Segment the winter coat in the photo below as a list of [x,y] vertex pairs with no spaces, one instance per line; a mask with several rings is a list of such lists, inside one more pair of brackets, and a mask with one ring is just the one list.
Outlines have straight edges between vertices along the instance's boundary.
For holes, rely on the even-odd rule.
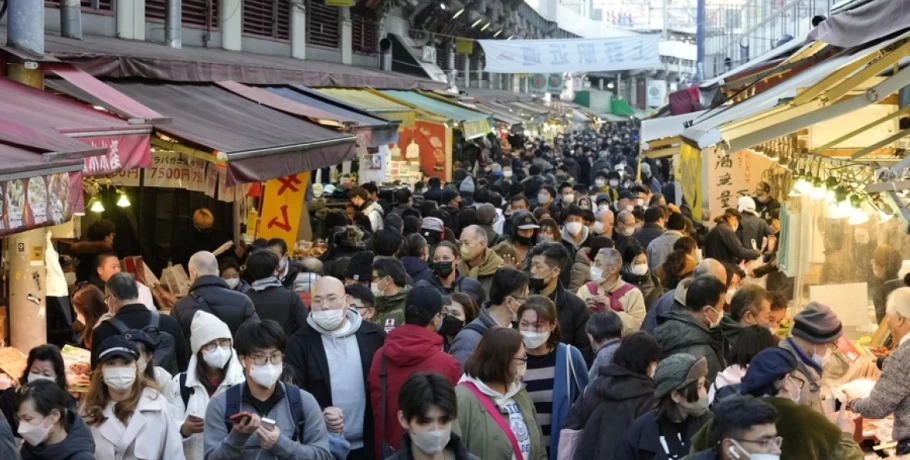
[[621,339],[617,338],[608,341],[597,351],[595,359],[589,370],[589,381],[594,381],[597,376],[599,375],[601,368],[605,367],[611,364],[615,353],[621,343]]
[[[469,356],[473,353],[486,331],[491,328],[499,326],[495,319],[489,313],[489,303],[487,302],[481,306],[478,317],[468,324],[473,325],[470,329],[467,324],[458,333],[453,340],[449,352],[453,356],[454,356],[462,368],[463,368]],[[473,327],[479,328],[482,332],[474,331]]]
[[[19,438],[18,429],[19,424],[17,414],[16,397],[17,387],[11,387],[0,394],[0,412],[4,415],[0,419],[5,419],[9,426],[12,432],[14,437]],[[67,393],[67,408],[74,411],[77,407],[78,401],[71,395]],[[20,386],[29,382],[20,382]]]
[[580,460],[611,459],[618,446],[622,443],[626,430],[637,419],[650,410],[654,402],[655,382],[646,375],[637,374],[616,364],[610,364],[598,369],[598,375],[591,383],[580,402],[580,407],[577,402],[565,427],[582,430],[574,458]]
[[[334,406],[329,366],[322,334],[307,322],[292,336],[288,339],[284,363],[294,371],[296,385],[313,396],[321,409]],[[369,403],[367,380],[374,355],[383,345],[385,335],[380,326],[363,320],[352,334],[356,337],[361,363],[352,362],[344,363],[349,366],[360,365],[363,377],[362,385],[367,399],[363,416],[363,445],[367,452],[374,442],[372,407]]]
[[482,262],[474,267],[470,267],[465,259],[462,258],[457,268],[460,273],[466,276],[477,280],[480,282],[488,296],[491,288],[493,276],[496,272],[503,264],[503,259],[490,248],[486,248]]
[[713,383],[710,383],[708,396],[709,398],[709,402],[713,403],[718,390],[727,386],[740,384],[747,371],[747,367],[743,367],[737,364],[729,366],[717,375]]
[[[499,425],[489,414],[487,410],[474,393],[462,384],[455,386],[458,411],[457,421],[453,425],[453,433],[461,437],[467,450],[471,453],[484,460],[512,460],[514,454],[511,444]],[[546,460],[546,452],[541,431],[536,419],[536,411],[528,393],[521,383],[519,389],[509,393],[517,405],[529,433],[531,445],[531,454],[523,460]],[[491,398],[492,404],[496,405],[495,398]],[[502,417],[509,423],[507,414]]]
[[663,358],[680,353],[687,353],[697,357],[705,357],[708,365],[707,381],[713,382],[717,374],[726,367],[725,362],[725,340],[721,331],[716,328],[709,330],[686,311],[671,311],[658,318],[659,324],[654,333],[655,338],[661,346]]
[[661,235],[653,240],[645,247],[647,255],[649,270],[653,273],[666,261],[669,255],[673,252],[673,248],[677,241],[684,236],[682,232],[675,230],[667,230]]
[[[172,374],[186,369],[189,355],[186,339],[180,326],[175,318],[165,315],[159,315],[159,330],[173,336],[177,368],[167,368],[166,370]],[[131,329],[142,329],[150,324],[151,313],[145,305],[137,303],[122,306],[113,317],[118,319]],[[92,335],[91,365],[94,370],[97,366],[100,347],[104,340],[121,333],[108,321],[99,321],[93,330]]]
[[[179,430],[189,414],[202,418],[205,417],[207,407],[211,398],[205,388],[200,382],[196,370],[198,357],[194,354],[190,359],[189,365],[186,372],[185,385],[191,392],[187,403],[185,406],[182,396],[180,384],[180,374],[175,375],[167,387],[163,389],[163,393],[170,406],[170,414]],[[232,351],[232,355],[225,372],[225,377],[212,396],[225,391],[233,385],[244,383],[245,379],[243,368],[238,358],[236,351]],[[204,460],[204,444],[203,433],[196,433],[183,439],[183,447],[187,460]]]
[[[446,446],[446,450],[452,452],[454,456],[454,460],[482,460],[478,457],[469,453],[458,435],[451,433],[449,442]],[[408,432],[404,432],[400,439],[400,444],[401,448],[393,455],[384,460],[414,460],[414,456],[411,450],[411,440]]]
[[[8,423],[2,418],[0,418],[0,458],[16,460],[17,458],[17,442],[13,436],[12,431]],[[66,460],[94,460],[94,456],[90,456],[86,457],[75,457]],[[92,445],[92,451],[94,451],[94,445]]]
[[[781,460],[800,460],[804,459],[823,460],[861,460],[865,457],[860,447],[852,438],[851,434],[844,433],[821,413],[783,397],[764,397],[760,399],[775,408],[779,414],[776,424],[777,432],[783,439],[781,447]],[[691,448],[693,452],[708,448],[708,434],[712,428],[712,422],[708,422],[692,438]]]
[[[623,331],[624,335],[640,330],[642,324],[646,316],[646,311],[644,298],[640,290],[635,288],[628,291],[618,299],[620,303],[623,307],[623,311],[616,312],[623,322]],[[608,293],[615,292],[628,283],[618,278],[616,282],[611,288],[605,288],[600,284],[597,285],[597,295],[608,296]],[[584,304],[588,298],[594,297],[586,284],[578,289],[577,294]],[[606,308],[611,308],[608,304]]]
[[402,264],[404,267],[407,274],[411,277],[415,284],[423,280],[429,280],[435,277],[435,276],[430,269],[427,261],[413,256],[405,256],[400,259]]
[[[95,260],[98,254],[106,251],[110,251],[113,249],[112,245],[102,241],[77,241],[71,246],[70,253],[80,261],[75,267],[75,272],[77,276],[77,282],[87,282],[98,278]],[[102,293],[104,289],[102,286]]]
[[[94,460],[95,444],[91,431],[81,418],[75,412],[70,411],[66,413],[70,427],[64,440],[57,444],[41,444],[37,446],[33,446],[27,443],[23,443],[20,452],[22,460]],[[0,458],[9,459],[14,459],[16,455],[10,456],[0,456]]]
[[633,235],[633,237],[641,247],[647,249],[651,242],[663,235],[664,231],[663,227],[654,223],[645,223],[642,228],[638,229]]
[[851,410],[868,418],[880,419],[894,413],[894,423],[892,439],[899,440],[910,440],[910,390],[906,383],[910,374],[910,344],[905,342],[896,348],[884,363],[882,375],[873,388],[869,397],[854,400],[850,404]]
[[560,280],[564,286],[571,285],[571,278],[573,274],[573,265],[576,260],[577,254],[582,248],[590,248],[593,243],[594,235],[588,228],[583,226],[582,229],[582,241],[579,245],[572,241],[570,236],[564,227],[561,231],[561,243],[566,250],[568,255],[566,266],[561,269]]
[[589,256],[590,248],[584,247],[579,249],[575,256],[574,262],[571,269],[570,283],[568,285],[568,290],[571,292],[577,292],[580,287],[590,280],[590,269],[593,262]]
[[741,221],[737,232],[744,247],[751,249],[755,248],[761,250],[764,239],[774,235],[774,232],[768,223],[757,216],[748,212],[741,213]]
[[557,345],[551,401],[552,405],[551,418],[551,434],[549,438],[549,453],[552,458],[558,458],[559,430],[567,418],[574,402],[582,395],[589,384],[588,369],[581,352],[576,348],[561,343]]
[[776,198],[770,197],[768,202],[764,203],[757,199],[753,198],[756,206],[756,215],[760,218],[766,221],[771,220],[771,214],[776,211],[780,211],[781,207],[780,203]]
[[467,277],[459,273],[453,281],[451,289],[443,286],[438,277],[434,276],[429,279],[425,279],[417,282],[415,287],[432,287],[439,291],[441,295],[448,296],[455,292],[463,292],[471,297],[477,305],[483,304],[487,299],[487,295],[481,283],[475,279]]
[[306,322],[308,311],[299,295],[295,292],[281,287],[275,286],[259,291],[251,289],[246,294],[252,302],[260,319],[265,320],[273,320],[283,327],[285,334],[289,337]]
[[760,256],[759,252],[743,246],[740,239],[727,223],[716,224],[706,235],[703,250],[705,258],[712,258],[722,262],[729,263],[735,265],[739,264],[743,260],[754,260]]
[[726,347],[723,354],[728,357],[730,354],[743,329],[743,327],[729,315],[725,315],[721,320],[717,328],[720,329],[724,336]]
[[[189,295],[179,300],[171,311],[171,316],[177,319],[188,343],[190,336],[191,326],[195,313],[200,310],[213,314],[226,324],[233,335],[246,320],[258,320],[259,318],[253,303],[248,296],[236,291],[231,290],[221,278],[215,275],[205,275],[197,278],[189,289]],[[205,306],[196,298],[204,301]]]
[[[454,357],[442,351],[442,336],[424,327],[413,325],[405,325],[397,328],[388,334],[382,347],[374,354],[369,371],[368,384],[371,405],[375,409],[372,421],[375,427],[385,426],[384,436],[388,444],[396,451],[400,449],[400,442],[406,431],[398,422],[398,399],[399,389],[410,376],[417,372],[437,372],[446,377],[455,386],[462,374],[461,368]],[[383,356],[386,360],[386,414],[381,413],[381,396],[383,383],[380,376]],[[382,449],[382,441],[376,432],[374,447],[377,459],[381,457]]]
[[635,286],[642,294],[644,301],[646,310],[650,310],[651,306],[663,295],[664,291],[657,277],[651,272],[641,276],[631,273],[629,265],[624,265],[621,270],[621,276],[622,280]]
[[387,296],[376,296],[374,303],[376,314],[369,321],[379,326],[384,329],[385,333],[391,332],[394,328],[399,327],[405,324],[404,311],[407,295],[411,288],[408,286],[404,286],[395,294]]
[[143,392],[135,409],[126,426],[116,420],[112,410],[114,405],[108,405],[103,411],[106,421],[97,426],[89,426],[95,445],[94,455],[97,460],[129,460],[158,459],[179,460],[185,458],[179,428],[172,418],[168,402],[162,394],[147,387]]
[[665,291],[676,289],[681,281],[692,276],[697,267],[697,263],[693,257],[687,255],[685,258],[685,262],[683,268],[678,272],[674,273],[667,270],[666,262],[658,267],[654,272]]
[[656,301],[648,311],[644,321],[640,329],[653,335],[658,325],[658,317],[673,310],[683,309],[685,304],[685,296],[692,279],[690,278],[681,281],[675,289],[667,292]]
[[279,274],[278,277],[284,288],[289,290],[294,291],[295,285],[295,281],[302,271],[301,265],[295,259],[288,258],[284,270],[279,270]]
[[[811,356],[807,356],[793,341],[791,337],[780,342],[779,347],[791,353],[798,364],[796,369],[789,374],[790,378],[796,381],[796,387],[801,389],[799,394],[788,395],[792,400],[798,397],[800,403],[811,407],[820,413],[824,414],[824,409],[821,403],[821,389],[822,377],[821,379],[822,368],[812,361]],[[790,387],[785,385],[780,396],[785,396],[784,392]]]
[[[650,411],[640,417],[630,425],[613,456],[613,460],[667,460],[667,456],[660,442],[659,428],[656,411]],[[689,417],[685,420],[686,426],[684,437],[689,440],[713,417],[709,411],[699,417]]]
[[383,229],[384,212],[381,206],[377,203],[367,201],[368,204],[364,205],[360,212],[369,218],[371,223],[371,231],[374,233],[379,230]]
[[560,342],[574,346],[580,350],[584,356],[586,363],[593,363],[594,353],[591,347],[585,328],[590,314],[583,300],[563,287],[562,282],[558,282],[556,289],[548,296],[556,306],[560,328]]

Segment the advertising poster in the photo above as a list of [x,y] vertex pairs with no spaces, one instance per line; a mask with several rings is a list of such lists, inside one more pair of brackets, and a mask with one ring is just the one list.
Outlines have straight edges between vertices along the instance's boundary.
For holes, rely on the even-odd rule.
[[451,165],[448,160],[451,147],[451,135],[445,125],[421,120],[417,120],[412,128],[403,129],[400,133],[398,147],[405,152],[412,142],[418,146],[420,168],[424,175],[438,177],[445,181],[450,174]]

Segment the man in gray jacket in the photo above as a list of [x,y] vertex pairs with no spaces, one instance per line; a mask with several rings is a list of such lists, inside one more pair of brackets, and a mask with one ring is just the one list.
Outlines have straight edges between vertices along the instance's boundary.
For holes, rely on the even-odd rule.
[[686,219],[681,213],[671,213],[667,220],[667,229],[661,236],[651,241],[647,247],[647,258],[650,272],[654,273],[658,267],[664,263],[672,252],[675,244],[681,237],[685,236],[684,232],[686,225]]
[[[273,321],[249,321],[242,325],[234,336],[234,347],[243,366],[246,381],[212,397],[206,409],[204,431],[205,459],[210,460],[265,460],[290,458],[312,460],[332,460],[326,426],[319,406],[311,394],[293,385],[278,381],[282,373],[286,338],[282,327]],[[275,423],[266,423],[266,418]]]
[[458,333],[453,341],[449,351],[456,359],[463,368],[469,356],[473,353],[486,331],[490,328],[498,326],[508,327],[512,322],[519,308],[529,296],[529,278],[527,273],[509,268],[501,268],[493,274],[490,292],[490,300],[483,305],[478,318],[468,324]]

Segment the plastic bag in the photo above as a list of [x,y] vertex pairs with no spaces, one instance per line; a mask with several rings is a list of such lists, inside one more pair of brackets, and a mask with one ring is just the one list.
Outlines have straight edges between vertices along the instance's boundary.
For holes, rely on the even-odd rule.
[[169,263],[167,267],[163,270],[161,278],[161,284],[165,286],[171,294],[173,294],[177,299],[184,297],[188,294],[191,283],[186,271],[181,265],[174,265]]

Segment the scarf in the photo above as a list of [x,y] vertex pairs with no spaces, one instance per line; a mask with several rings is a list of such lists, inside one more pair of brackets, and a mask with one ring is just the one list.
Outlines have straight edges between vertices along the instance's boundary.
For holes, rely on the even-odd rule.
[[258,292],[263,291],[269,288],[276,287],[283,288],[283,285],[277,277],[271,277],[254,281],[251,285],[251,290]]

